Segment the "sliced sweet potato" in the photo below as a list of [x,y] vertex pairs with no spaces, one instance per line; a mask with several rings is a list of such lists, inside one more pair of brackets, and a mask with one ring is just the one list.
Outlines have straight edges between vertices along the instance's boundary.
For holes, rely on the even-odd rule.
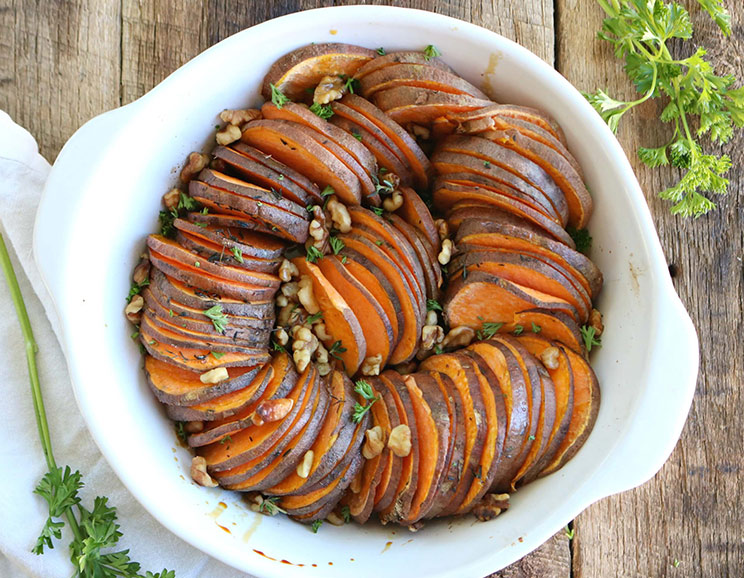
[[[215,264],[225,264],[239,268],[266,273],[276,273],[281,263],[280,259],[267,260],[243,256],[237,249],[231,250],[223,245],[215,243],[199,235],[182,230],[184,221],[178,225],[173,224],[177,228],[175,240],[183,247],[193,253],[202,257]],[[197,229],[200,227],[194,225]]]
[[265,100],[270,101],[272,97],[272,84],[292,101],[301,101],[307,98],[309,89],[313,89],[326,76],[352,76],[364,64],[375,58],[375,51],[358,46],[340,43],[320,43],[301,47],[284,55],[273,64],[263,81],[262,94]]
[[393,398],[402,424],[406,424],[410,428],[411,448],[410,453],[402,459],[401,474],[393,501],[387,508],[378,511],[380,520],[384,523],[395,522],[405,519],[410,510],[411,504],[417,488],[418,468],[420,453],[416,423],[413,411],[411,399],[402,377],[397,372],[388,370],[380,374],[380,381],[387,387]]
[[309,262],[303,257],[297,257],[291,261],[297,266],[301,276],[307,276],[311,279],[315,298],[322,312],[327,333],[332,337],[324,342],[325,348],[331,348],[335,342],[340,342],[336,355],[341,360],[348,375],[354,375],[366,357],[367,345],[360,323],[353,311],[343,297],[328,280],[317,265]]
[[404,322],[399,324],[400,333],[399,341],[390,358],[389,363],[394,365],[411,359],[418,349],[424,313],[417,299],[414,295],[401,268],[378,248],[375,244],[363,239],[347,235],[340,236],[348,249],[361,255],[379,270],[393,288]]
[[381,90],[402,86],[419,87],[454,94],[463,94],[484,100],[489,100],[488,96],[479,89],[457,75],[428,64],[401,63],[390,65],[376,71],[365,74],[360,80],[360,94],[368,99],[372,99],[374,94]]
[[410,124],[429,125],[435,119],[450,112],[457,112],[477,109],[490,105],[491,101],[478,98],[463,94],[451,94],[425,88],[401,86],[378,91],[373,97],[374,103],[397,123],[403,125]]
[[270,190],[206,167],[197,176],[197,180],[213,187],[232,192],[243,197],[254,200],[257,204],[257,211],[255,215],[264,219],[260,209],[265,205],[276,207],[300,217],[304,220],[308,220],[307,213],[305,207]]
[[396,122],[377,107],[362,97],[352,94],[347,94],[341,99],[341,103],[363,115],[372,122],[395,143],[407,161],[414,176],[415,187],[419,190],[427,190],[431,165],[428,159],[416,141]]
[[484,271],[512,282],[559,298],[571,304],[578,311],[580,323],[585,323],[591,310],[591,299],[583,288],[574,286],[564,272],[530,255],[495,249],[487,249],[475,250],[466,244],[462,244],[457,246],[460,252],[451,262],[449,270],[453,278],[466,267],[468,274],[475,271]]
[[248,353],[235,351],[227,352],[218,357],[213,355],[211,349],[198,349],[175,346],[167,342],[162,342],[157,340],[154,333],[150,329],[151,325],[145,322],[140,325],[140,341],[151,356],[160,360],[190,371],[203,372],[219,367],[251,367],[262,364],[270,359],[269,351],[252,352]]
[[306,484],[312,485],[327,474],[345,453],[353,436],[354,427],[351,421],[351,417],[356,399],[353,395],[353,384],[344,373],[336,371],[330,375],[329,384],[329,394],[331,402],[320,429],[311,448],[314,457],[309,474],[306,478],[300,477],[295,471],[291,471],[282,479],[266,490],[269,495],[285,495],[297,492]]
[[280,480],[297,467],[304,454],[313,443],[322,423],[328,404],[329,396],[324,381],[318,375],[315,381],[313,398],[309,401],[306,411],[299,413],[290,427],[280,439],[263,455],[241,465],[215,474],[217,480],[224,488],[241,491],[260,491],[271,486],[274,480]]
[[[396,455],[386,447],[388,457],[384,461],[380,479],[374,491],[373,506],[373,511],[382,511],[388,508],[397,494],[397,490],[402,470],[403,458]],[[381,418],[379,424],[383,429],[387,440],[391,431],[402,423],[395,401],[387,382],[383,382],[378,378],[374,378],[374,391],[381,396],[381,401],[374,405],[381,405],[384,409],[384,415],[387,421]]]
[[291,241],[300,243],[307,239],[308,213],[303,208],[304,216],[231,191],[214,187],[200,181],[192,180],[189,184],[190,195],[199,202],[208,207],[211,211],[254,220],[264,225],[263,230]]
[[311,202],[312,197],[298,184],[283,174],[248,156],[240,153],[237,149],[219,146],[214,149],[212,153],[217,160],[217,164],[222,172],[235,175],[249,182],[255,183],[271,191],[275,191],[279,194],[296,203],[305,206]]
[[535,188],[543,192],[561,218],[566,214],[567,200],[564,192],[555,181],[552,175],[532,160],[513,150],[485,138],[469,136],[452,136],[442,141],[439,145],[438,150],[453,152],[469,155],[481,160],[486,169],[486,162],[491,167],[499,167],[519,177]]
[[[273,300],[245,302],[240,300],[228,298],[207,290],[203,290],[189,286],[163,273],[156,268],[152,268],[150,286],[160,291],[167,299],[168,305],[179,315],[187,315],[200,319],[205,319],[203,311],[217,305],[221,307],[223,312],[229,315],[239,323],[243,322],[247,325],[253,324],[251,320],[255,320],[255,327],[265,327],[257,321],[264,321],[270,325],[273,324],[275,307]],[[176,307],[181,307],[183,310],[176,311]]]
[[205,384],[199,380],[201,374],[175,365],[146,354],[144,366],[148,384],[158,400],[166,404],[184,406],[195,405],[244,388],[250,385],[261,369],[262,365],[254,365],[246,367],[232,367],[227,369],[229,378],[217,384]]
[[201,198],[200,203],[207,209],[208,213],[202,213],[192,214],[189,219],[195,222],[203,224],[230,228],[260,234],[268,237],[275,236],[282,236],[278,229],[272,230],[271,226],[257,219],[236,211],[224,207],[209,199]]
[[225,246],[228,250],[235,249],[245,259],[254,258],[268,261],[281,258],[287,245],[284,241],[274,237],[237,228],[232,228],[208,224],[199,219],[205,215],[201,213],[188,213],[187,220],[179,219],[174,220],[174,227],[209,240],[216,244]]
[[[556,348],[558,355],[551,367],[544,365],[550,376],[554,386],[556,409],[556,418],[552,429],[549,434],[545,453],[534,465],[531,472],[524,476],[523,483],[528,483],[537,477],[542,470],[554,459],[569,429],[573,408],[573,377],[567,355],[563,350]],[[554,347],[549,339],[532,334],[525,334],[518,337],[518,341],[530,351],[538,360],[542,360],[543,355],[549,348]]]
[[447,119],[454,127],[470,121],[499,116],[508,118],[517,119],[531,123],[548,132],[565,146],[566,142],[565,137],[562,130],[556,121],[543,112],[536,109],[522,106],[507,104],[493,104],[490,106],[477,110],[461,113],[448,115]]
[[185,421],[211,421],[224,419],[236,414],[259,398],[263,393],[273,376],[274,372],[272,365],[268,363],[262,367],[249,384],[241,389],[192,405],[183,406],[179,405],[168,405],[165,412],[172,420]]
[[419,447],[419,457],[416,487],[409,511],[401,523],[406,524],[413,524],[427,513],[436,496],[436,492],[452,449],[450,442],[453,434],[448,405],[444,396],[435,380],[426,373],[416,373],[404,377],[403,380],[408,390],[416,423],[417,439]]
[[[269,155],[256,148],[250,146],[242,142],[237,142],[230,145],[230,148],[243,155],[263,165],[279,175],[278,180],[288,179],[303,189],[311,199],[318,201],[322,200],[321,192],[317,185],[305,176],[286,164],[280,162]],[[291,199],[302,205],[306,205],[308,201],[299,199]]]
[[420,64],[432,66],[453,74],[457,73],[442,60],[436,57],[432,58],[419,51],[396,51],[380,56],[366,63],[356,71],[354,77],[357,79],[362,79],[368,74],[389,66],[404,63]]
[[425,246],[426,239],[421,239],[422,235],[417,234],[417,230],[412,227],[397,215],[391,212],[386,218],[407,240],[411,244],[422,267],[426,284],[426,293],[428,298],[438,300],[439,298],[439,289],[443,280],[441,268],[436,258],[436,255],[432,256]]
[[461,460],[457,467],[456,487],[450,499],[439,512],[439,516],[450,515],[459,509],[474,482],[486,442],[487,434],[487,425],[483,415],[484,405],[481,388],[472,386],[477,383],[469,364],[463,365],[464,358],[460,355],[450,354],[440,354],[429,357],[420,364],[419,370],[438,372],[448,377],[462,401],[465,424],[465,446]]
[[280,352],[270,359],[270,363],[273,370],[273,374],[269,382],[258,397],[235,414],[224,418],[204,422],[202,432],[192,433],[188,438],[188,444],[192,447],[200,447],[222,440],[225,436],[244,429],[253,425],[253,413],[262,401],[272,399],[285,398],[295,387],[300,377],[290,356],[284,352]]
[[578,319],[578,314],[574,308],[565,301],[511,282],[491,274],[480,271],[474,271],[465,277],[461,274],[451,281],[446,293],[443,305],[446,317],[452,327],[464,325],[477,329],[481,326],[483,321],[500,322],[506,319],[512,319],[517,312],[538,308],[568,312],[574,319]]
[[565,347],[556,345],[564,352],[568,358],[573,379],[574,394],[571,420],[568,430],[553,459],[542,471],[539,475],[544,476],[561,468],[582,447],[593,427],[599,410],[600,400],[600,391],[598,382],[595,374],[588,362],[580,355]]
[[550,219],[526,205],[509,199],[504,199],[501,207],[485,207],[482,203],[465,201],[456,203],[448,213],[447,220],[451,231],[456,232],[461,222],[465,219],[478,219],[484,223],[499,219],[504,212],[511,213],[538,227],[555,239],[570,247],[575,249],[574,241],[558,222]]
[[513,323],[505,323],[501,330],[506,333],[512,333],[519,330],[535,332],[535,328],[540,336],[546,340],[559,342],[576,352],[583,355],[584,351],[583,339],[578,325],[575,320],[565,313],[558,311],[548,311],[540,309],[532,309],[515,314]]
[[384,310],[387,318],[391,325],[393,333],[393,349],[398,344],[404,323],[404,319],[397,295],[394,289],[382,271],[374,264],[361,254],[345,247],[339,254],[339,258],[348,271],[370,292]]
[[510,129],[503,131],[489,131],[483,135],[489,140],[516,152],[543,168],[551,177],[564,193],[569,209],[569,224],[577,228],[583,228],[587,225],[593,209],[593,201],[580,175],[568,160],[550,147],[536,140],[532,139],[515,129]]
[[415,191],[407,187],[402,187],[399,189],[403,198],[403,203],[400,208],[396,211],[404,220],[424,234],[433,247],[437,248],[440,243],[439,235],[434,221],[428,208],[423,200]]
[[322,187],[331,186],[345,204],[358,205],[362,199],[360,182],[357,176],[329,150],[298,128],[299,125],[284,120],[258,120],[246,124],[243,128],[242,142],[255,147],[282,162],[289,165]]
[[292,400],[293,404],[292,408],[285,418],[275,422],[269,422],[259,426],[253,425],[229,435],[231,439],[224,443],[215,442],[200,448],[197,453],[204,457],[207,463],[208,471],[213,472],[225,471],[250,461],[259,456],[263,455],[276,441],[280,439],[293,423],[296,416],[306,409],[308,400],[311,396],[317,380],[317,371],[312,363],[300,377],[292,391],[288,394],[287,398]]
[[343,130],[359,141],[362,145],[366,147],[375,158],[379,166],[386,171],[396,174],[404,185],[412,183],[413,177],[412,173],[404,163],[382,143],[377,139],[363,126],[341,116],[335,117],[330,120],[334,125]]
[[583,254],[553,239],[539,228],[509,213],[504,213],[498,218],[486,223],[481,219],[465,220],[459,228],[455,239],[456,243],[465,243],[487,247],[509,249],[532,254],[560,265],[573,271],[586,290],[595,298],[599,293],[603,282],[602,273],[594,263]]
[[388,360],[394,344],[394,338],[392,326],[386,315],[384,310],[375,298],[356,277],[344,267],[340,260],[333,258],[324,258],[319,260],[317,264],[324,276],[339,293],[350,307],[357,319],[361,321],[361,327],[366,344],[366,357],[381,355],[383,367]]

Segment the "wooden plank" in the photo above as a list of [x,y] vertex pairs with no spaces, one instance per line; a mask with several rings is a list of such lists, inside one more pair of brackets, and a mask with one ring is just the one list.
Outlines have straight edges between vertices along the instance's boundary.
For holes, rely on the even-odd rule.
[[4,0],[0,4],[0,108],[9,113],[14,120],[28,129],[37,139],[42,155],[52,162],[64,143],[78,127],[94,116],[119,105],[120,57],[120,0],[74,0],[63,2]]
[[[741,530],[744,525],[744,508],[740,507],[744,475],[741,454],[744,425],[740,409],[744,400],[741,384],[744,373],[744,347],[741,340],[743,309],[742,256],[744,252],[744,214],[740,208],[743,201],[744,172],[737,160],[744,144],[742,135],[723,148],[734,158],[729,197],[716,199],[719,209],[695,221],[671,216],[668,203],[657,198],[655,192],[672,184],[679,176],[676,170],[647,170],[634,155],[639,145],[658,146],[671,136],[656,120],[661,105],[649,103],[622,120],[619,138],[630,158],[649,203],[668,261],[676,267],[675,286],[697,326],[703,354],[697,392],[682,438],[670,460],[652,481],[633,491],[601,501],[576,519],[573,566],[576,578],[690,576],[709,577],[740,576],[744,565],[744,545]],[[557,0],[558,69],[581,90],[592,91],[600,86],[621,99],[635,95],[608,45],[595,38],[601,23],[601,9],[591,0]],[[718,69],[744,79],[744,64],[740,57],[743,46],[744,7],[738,2],[725,2],[733,14],[734,37],[727,42],[690,1],[685,4],[694,11],[695,35],[693,44],[706,46]]]

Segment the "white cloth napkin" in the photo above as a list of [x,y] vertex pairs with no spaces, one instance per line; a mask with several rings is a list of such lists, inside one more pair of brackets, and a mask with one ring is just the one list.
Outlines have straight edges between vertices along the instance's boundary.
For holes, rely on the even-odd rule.
[[[88,432],[74,400],[64,357],[55,334],[57,323],[50,299],[42,283],[32,255],[32,233],[35,214],[50,165],[39,155],[36,141],[27,131],[14,123],[6,113],[0,110],[0,222],[13,262],[39,348],[37,360],[56,462],[81,471],[86,486],[81,492],[84,504],[90,506],[97,495],[108,496],[110,504],[117,507],[123,537],[120,541],[121,549],[130,549],[130,557],[142,564],[142,570],[161,571],[164,567],[175,570],[178,578],[210,577],[215,578],[242,576],[238,572],[195,549],[166,530],[144,510],[123,486],[103,458]],[[46,503],[32,492],[47,470],[37,430],[20,327],[4,280],[0,274],[0,352],[0,382],[4,396],[0,408],[0,578],[28,576],[42,578],[68,577],[74,573],[68,555],[69,533],[65,532],[55,548],[38,557],[31,552],[47,515]]]

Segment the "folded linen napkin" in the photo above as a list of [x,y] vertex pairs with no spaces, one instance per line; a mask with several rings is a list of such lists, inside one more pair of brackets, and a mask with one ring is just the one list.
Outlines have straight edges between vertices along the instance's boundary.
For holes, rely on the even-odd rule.
[[[163,528],[126,490],[105,461],[88,432],[75,402],[63,354],[58,341],[58,321],[33,259],[32,236],[35,214],[50,166],[39,154],[36,142],[28,132],[13,122],[5,112],[0,111],[0,225],[16,271],[39,349],[37,361],[57,465],[80,469],[86,485],[81,492],[84,504],[91,506],[96,495],[108,496],[110,504],[117,507],[123,537],[119,544],[122,549],[130,549],[131,558],[141,563],[143,570],[159,571],[164,567],[175,570],[178,578],[206,577],[215,578],[244,576],[187,544]],[[46,501],[31,492],[47,470],[37,430],[20,327],[4,279],[0,280],[0,344],[3,361],[0,365],[0,382],[3,386],[4,399],[0,406],[0,578],[27,576],[43,578],[69,577],[73,572],[68,556],[69,533],[65,532],[55,548],[38,557],[31,552],[47,516]]]

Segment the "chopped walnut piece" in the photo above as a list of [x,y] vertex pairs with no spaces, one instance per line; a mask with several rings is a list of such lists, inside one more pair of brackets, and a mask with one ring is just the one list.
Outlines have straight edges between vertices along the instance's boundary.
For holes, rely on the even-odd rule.
[[302,461],[297,465],[296,472],[299,477],[305,479],[308,477],[312,467],[314,459],[314,450],[308,450],[304,455]]
[[442,343],[445,338],[444,331],[442,327],[438,325],[425,325],[422,330],[421,349],[425,351],[428,351],[433,349],[435,345]]
[[126,306],[124,311],[125,315],[130,322],[138,325],[141,320],[142,314],[142,310],[144,306],[144,298],[138,294],[132,297],[130,301]]
[[206,459],[201,456],[196,456],[192,459],[191,470],[191,476],[194,482],[203,487],[215,487],[219,484],[207,473],[207,468]]
[[167,210],[172,211],[177,211],[180,198],[181,192],[178,188],[173,188],[163,195],[162,200],[164,206]]
[[300,279],[299,284],[298,297],[300,302],[307,312],[311,315],[317,314],[320,310],[320,308],[314,296],[312,279],[308,276],[303,275]]
[[421,140],[429,140],[431,133],[430,129],[424,126],[414,124],[410,126],[413,136]]
[[457,349],[469,345],[475,337],[475,332],[472,328],[465,326],[461,326],[453,329],[447,334],[442,343],[442,349]]
[[380,374],[381,367],[382,361],[382,354],[377,354],[366,358],[363,363],[360,370],[361,374],[365,376],[375,376]]
[[336,513],[332,511],[326,516],[326,521],[335,526],[342,526],[345,524],[344,520],[341,516]]
[[184,424],[184,431],[187,433],[198,433],[204,430],[204,422],[200,421],[189,421]]
[[143,255],[134,270],[132,279],[135,284],[140,285],[144,283],[149,280],[150,272],[151,268],[149,259],[147,255]]
[[327,333],[326,327],[324,322],[319,322],[313,325],[313,330],[315,334],[319,339],[325,343],[329,342],[333,339],[331,335]]
[[595,329],[595,336],[601,336],[604,328],[601,311],[593,308],[590,314],[589,321],[588,325]]
[[291,410],[294,404],[294,400],[289,398],[276,398],[262,401],[255,410],[255,415],[261,418],[264,423],[276,422],[287,416]]
[[283,347],[287,345],[289,337],[285,329],[280,327],[275,333],[275,340],[277,344]]
[[325,76],[319,82],[315,89],[313,97],[313,102],[317,104],[327,104],[338,99],[342,98],[346,90],[346,82],[339,76]]
[[296,265],[287,259],[283,259],[281,264],[279,268],[278,274],[281,280],[286,283],[290,282],[295,277],[299,277],[299,271]]
[[180,173],[180,180],[184,183],[188,183],[201,172],[204,168],[208,166],[210,159],[209,155],[197,152],[193,152],[188,155],[187,161]]
[[442,245],[441,250],[438,256],[438,260],[441,265],[446,265],[450,262],[452,254],[454,250],[454,246],[453,242],[449,239],[442,240]]
[[232,124],[228,124],[221,130],[216,133],[216,142],[220,145],[225,146],[237,141],[241,138],[242,134],[240,128],[237,126]]
[[436,219],[435,223],[439,237],[442,242],[449,237],[449,225],[445,219]]
[[219,116],[223,122],[238,126],[242,125],[253,120],[257,120],[262,118],[262,114],[260,110],[256,109],[224,109]]
[[540,359],[546,368],[553,370],[558,369],[559,365],[560,352],[558,348],[554,346],[552,346],[545,349],[540,355]]
[[330,216],[332,224],[340,233],[348,233],[351,229],[351,218],[345,205],[338,201],[336,195],[332,195],[329,199],[326,208]]
[[321,376],[325,376],[329,374],[331,372],[332,368],[330,364],[326,362],[324,362],[326,363],[320,362],[316,364],[316,367],[320,375]]
[[472,510],[472,512],[479,521],[488,521],[499,515],[509,507],[509,494],[488,494],[476,504]]
[[366,439],[362,449],[362,453],[365,459],[371,459],[381,454],[381,453],[385,446],[385,440],[384,433],[381,426],[378,425],[365,431],[365,437]]
[[326,216],[323,210],[320,206],[313,207],[313,218],[308,227],[308,231],[309,237],[305,244],[306,248],[312,246],[325,255],[329,246],[329,231]]
[[411,450],[411,432],[409,426],[405,424],[400,424],[391,431],[387,444],[387,446],[397,457],[405,457],[409,455]]
[[383,209],[388,212],[394,212],[402,206],[403,202],[403,198],[402,194],[398,191],[394,191],[391,196],[387,197],[383,202]]
[[215,384],[228,379],[229,377],[228,371],[225,367],[220,367],[208,371],[200,375],[200,381],[205,384]]

